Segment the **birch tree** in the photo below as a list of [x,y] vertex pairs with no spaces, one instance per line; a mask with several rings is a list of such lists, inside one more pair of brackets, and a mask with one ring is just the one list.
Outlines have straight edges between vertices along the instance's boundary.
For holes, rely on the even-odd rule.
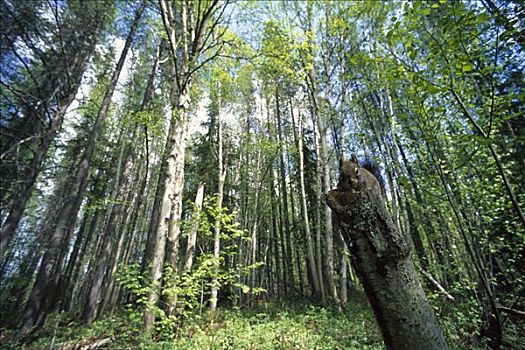
[[[170,98],[171,108],[170,124],[163,156],[161,174],[159,178],[157,195],[159,205],[154,208],[151,225],[150,245],[152,249],[150,268],[152,291],[149,296],[149,305],[155,305],[159,299],[159,289],[163,273],[163,264],[166,262],[176,274],[178,262],[178,249],[180,234],[180,225],[182,205],[182,194],[184,183],[184,163],[188,117],[187,113],[191,99],[191,86],[196,71],[219,55],[225,43],[222,39],[224,32],[219,25],[226,9],[227,3],[214,0],[196,3],[187,1],[172,1],[159,0],[162,20],[168,41],[171,73],[171,94]],[[144,311],[144,326],[149,330],[153,327],[154,316],[150,308]],[[172,313],[175,305],[169,304],[166,309]]]

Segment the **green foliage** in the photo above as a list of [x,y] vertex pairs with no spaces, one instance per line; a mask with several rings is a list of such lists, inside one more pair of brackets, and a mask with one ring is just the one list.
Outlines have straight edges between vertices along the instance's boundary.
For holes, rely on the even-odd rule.
[[239,223],[235,221],[236,213],[230,213],[226,207],[218,207],[217,196],[205,198],[204,209],[183,225],[187,230],[196,224],[198,228],[200,239],[205,240],[213,236],[214,225],[219,222],[221,233],[222,248],[218,259],[208,252],[199,255],[192,270],[182,273],[176,273],[169,264],[165,265],[163,273],[164,281],[161,286],[161,298],[176,299],[176,313],[170,315],[157,305],[150,302],[148,297],[153,287],[147,274],[140,272],[140,265],[122,266],[119,271],[118,281],[129,293],[132,297],[132,302],[125,307],[126,313],[129,323],[137,326],[141,324],[144,309],[150,309],[156,317],[155,328],[155,339],[171,340],[176,337],[181,326],[185,323],[200,319],[211,287],[212,278],[216,278],[219,287],[230,286],[239,290],[243,293],[261,294],[265,290],[261,288],[252,288],[240,282],[241,278],[252,270],[261,266],[261,262],[242,267],[234,266],[226,266],[224,262],[226,258],[230,259],[235,257],[237,253],[237,241],[242,240],[249,240],[245,231],[239,228]]
[[[179,349],[183,350],[202,349],[218,350],[227,349],[255,349],[259,350],[288,349],[314,349],[321,350],[344,349],[383,349],[382,339],[368,305],[352,300],[348,307],[348,314],[341,313],[321,307],[304,305],[294,305],[266,302],[261,302],[251,309],[241,309],[235,308],[214,313],[206,313],[181,326],[171,339],[153,339],[143,334],[140,322],[130,322],[129,317],[122,314],[95,322],[91,325],[87,326],[72,322],[66,314],[53,314],[39,333],[38,340],[26,346],[27,350],[49,348],[52,343],[56,345],[60,344],[92,341],[108,337],[112,339],[106,349],[132,348],[137,349]],[[20,345],[15,342],[3,343],[3,348],[16,349]]]
[[[97,321],[87,328],[77,324],[72,314],[53,314],[36,336],[35,349],[69,340],[114,337],[113,347],[133,348],[288,349],[381,348],[381,342],[369,311],[351,302],[348,316],[320,308],[268,304],[253,310],[225,310],[207,315],[206,306],[213,277],[234,306],[244,294],[266,294],[262,288],[245,285],[246,276],[263,265],[260,261],[245,267],[243,261],[250,260],[250,238],[245,228],[256,226],[257,243],[268,252],[256,251],[270,262],[261,277],[276,289],[282,288],[278,269],[285,266],[282,238],[275,237],[284,226],[284,215],[291,215],[295,238],[293,256],[306,267],[299,205],[276,215],[283,195],[298,204],[296,148],[293,144],[292,112],[298,110],[305,119],[306,178],[311,220],[321,230],[314,217],[316,181],[315,114],[312,96],[317,95],[317,111],[326,121],[331,137],[328,148],[335,148],[343,123],[347,150],[366,153],[378,159],[398,186],[400,227],[420,236],[428,266],[423,266],[455,299],[454,303],[444,298],[443,293],[428,286],[426,291],[453,348],[469,349],[485,348],[484,340],[478,337],[491,307],[486,294],[492,294],[498,304],[523,310],[522,286],[525,282],[522,259],[525,251],[525,231],[502,179],[506,174],[522,208],[525,201],[522,184],[525,180],[523,103],[525,99],[523,42],[517,30],[522,23],[512,11],[519,8],[516,1],[501,2],[498,14],[480,2],[438,0],[398,2],[241,2],[234,12],[236,18],[250,17],[248,23],[227,27],[219,22],[212,36],[219,35],[225,42],[202,50],[203,58],[191,64],[212,60],[192,78],[190,116],[196,112],[201,94],[210,97],[210,132],[189,142],[184,191],[202,181],[214,189],[218,176],[214,157],[217,114],[222,107],[231,111],[238,123],[225,127],[226,204],[219,208],[216,197],[208,197],[201,212],[182,224],[184,234],[197,226],[199,246],[192,271],[182,273],[182,268],[164,267],[162,286],[154,286],[137,264],[120,267],[118,279],[129,303],[118,317]],[[89,40],[77,40],[78,32],[87,33],[103,13],[116,24],[128,15],[126,2],[115,7],[113,1],[76,1],[59,2],[57,24],[51,16],[53,3],[13,1],[0,5],[27,18],[6,18],[13,41],[27,60],[28,67],[7,56],[8,69],[1,104],[5,129],[0,147],[8,170],[2,177],[10,181],[4,194],[14,193],[31,158],[38,137],[24,145],[20,140],[40,134],[48,118],[34,98],[55,106],[64,89],[64,57],[87,50]],[[138,39],[121,102],[112,109],[92,162],[89,200],[82,202],[82,213],[92,216],[95,232],[105,227],[103,215],[108,205],[121,203],[130,208],[132,201],[106,199],[113,188],[116,156],[129,142],[134,165],[130,184],[146,173],[149,179],[144,195],[135,196],[135,186],[129,186],[129,198],[144,201],[141,211],[129,214],[138,219],[133,234],[138,235],[148,225],[162,157],[168,123],[164,118],[172,97],[173,68],[165,47],[160,55],[161,61],[145,111],[140,111],[156,45],[167,36],[156,11],[146,11],[152,14],[144,23],[143,39]],[[42,246],[36,245],[33,265],[23,263],[30,235],[48,230],[40,224],[55,216],[50,203],[63,203],[62,194],[98,112],[115,58],[111,42],[96,47],[86,79],[89,92],[67,118],[50,154],[40,189],[58,188],[53,196],[33,196],[35,209],[28,208],[0,291],[1,325],[15,327],[19,303],[28,297],[22,286],[30,286]],[[503,346],[523,348],[525,330],[514,317],[501,313],[504,323]],[[157,320],[153,334],[142,334],[143,310],[152,309]],[[279,93],[284,142],[277,142],[274,99]],[[215,227],[220,228],[221,249],[219,258],[212,255]],[[153,287],[161,287],[161,301],[155,305],[147,301]],[[143,240],[135,239],[128,253],[135,258],[141,253]],[[280,152],[287,153],[284,175],[275,171]],[[165,299],[176,299],[175,313],[168,315],[163,307]],[[275,190],[275,176],[284,176],[288,191]],[[83,254],[95,254],[94,243],[86,239]],[[181,2],[173,2],[176,17],[182,16]],[[23,41],[29,38],[40,44],[24,49]],[[202,15],[209,1],[192,8]],[[405,205],[410,204],[414,218],[408,218]],[[254,37],[244,37],[238,32],[248,29]],[[487,280],[489,293],[483,288],[482,279]],[[238,206],[240,214],[227,210]],[[62,45],[58,35],[66,35]],[[17,348],[8,342],[1,346]]]
[[352,316],[338,313],[321,307],[309,306],[262,303],[253,309],[224,311],[215,319],[183,329],[184,335],[168,346],[167,349],[258,349],[262,350],[281,349],[383,349],[382,340],[379,334],[369,309],[364,307],[356,302],[352,304]]

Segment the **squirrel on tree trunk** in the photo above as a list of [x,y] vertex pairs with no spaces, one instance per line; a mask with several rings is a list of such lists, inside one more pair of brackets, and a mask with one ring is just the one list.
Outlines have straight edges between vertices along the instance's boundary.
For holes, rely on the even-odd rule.
[[378,165],[370,161],[360,164],[353,154],[349,160],[342,159],[340,166],[340,175],[338,187],[325,194],[326,204],[332,209],[333,221],[349,249],[352,265],[364,288],[383,336],[386,348],[394,350],[448,350],[447,343],[433,310],[422,288],[410,256],[410,249],[403,235],[394,224],[386,205],[386,196],[382,195],[382,180]]
[[379,165],[373,160],[368,158],[360,164],[354,154],[352,154],[350,159],[342,159],[340,163],[340,175],[338,187],[340,190],[347,191],[352,190],[358,192],[366,190],[371,190],[379,194],[385,194],[385,185],[384,180],[381,174]]

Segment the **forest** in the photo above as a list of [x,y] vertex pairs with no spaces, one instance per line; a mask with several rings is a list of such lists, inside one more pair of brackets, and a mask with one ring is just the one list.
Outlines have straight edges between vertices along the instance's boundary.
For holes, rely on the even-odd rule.
[[405,349],[525,349],[525,4],[520,0],[336,1],[190,0],[1,0],[0,107],[0,349]]

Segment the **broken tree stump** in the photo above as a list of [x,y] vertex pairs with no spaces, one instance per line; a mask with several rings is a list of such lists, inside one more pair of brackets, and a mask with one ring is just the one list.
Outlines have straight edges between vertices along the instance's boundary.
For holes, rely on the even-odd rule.
[[358,179],[345,179],[345,177],[358,175],[358,171],[342,171],[338,188],[327,193],[325,197],[328,206],[332,209],[335,221],[350,249],[352,265],[364,288],[383,336],[387,349],[402,350],[425,350],[448,349],[446,341],[434,313],[418,280],[410,255],[409,247],[402,235],[398,232],[386,208],[382,194],[377,188],[368,186],[354,187],[347,184],[357,183]]

